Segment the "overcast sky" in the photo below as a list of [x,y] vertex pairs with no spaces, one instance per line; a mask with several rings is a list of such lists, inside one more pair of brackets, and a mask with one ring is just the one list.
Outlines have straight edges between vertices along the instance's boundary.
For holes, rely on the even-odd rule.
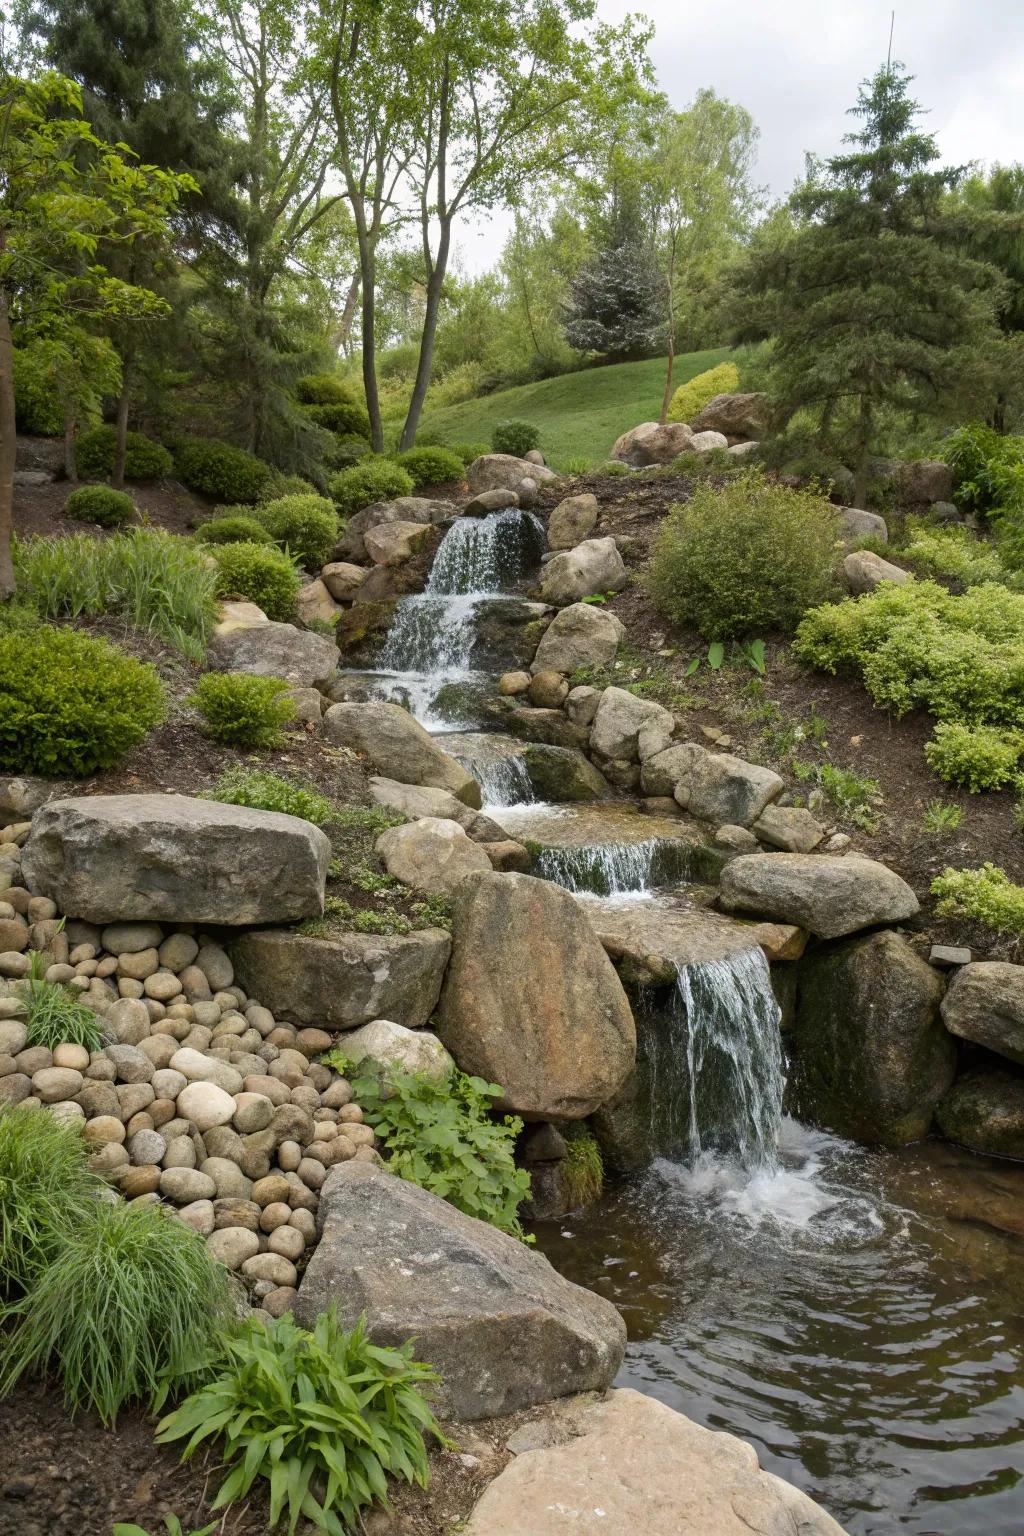
[[[803,169],[804,152],[831,153],[851,124],[844,114],[855,98],[858,82],[886,60],[892,0],[732,0],[718,8],[665,0],[597,0],[601,19],[617,22],[630,10],[648,15],[656,29],[651,51],[660,86],[677,109],[685,106],[699,88],[710,87],[749,110],[760,130],[757,178],[776,197],[785,197]],[[1024,160],[1024,0],[897,0],[892,54],[915,75],[914,95],[929,111],[924,123],[936,136],[945,162]],[[476,272],[492,265],[508,221],[491,219],[485,228],[466,229],[459,243],[461,264]]]

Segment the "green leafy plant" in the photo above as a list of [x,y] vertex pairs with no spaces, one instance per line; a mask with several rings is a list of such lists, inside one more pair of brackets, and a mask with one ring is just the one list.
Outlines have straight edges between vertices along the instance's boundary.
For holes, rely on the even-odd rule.
[[926,808],[922,821],[924,829],[929,835],[937,836],[957,830],[961,823],[963,814],[961,807],[936,800],[930,803]]
[[94,523],[103,527],[113,527],[129,522],[135,515],[136,511],[133,501],[127,493],[99,485],[81,486],[69,494],[65,501],[64,510],[67,515],[79,521]]
[[404,814],[383,806],[373,805],[371,806],[341,806],[336,809],[334,819],[339,827],[348,830],[359,831],[377,835],[391,827],[405,824],[408,819]]
[[937,910],[942,915],[955,915],[976,921],[998,934],[1024,935],[1024,888],[1011,882],[1005,871],[990,862],[985,862],[979,869],[947,869],[932,882],[931,893],[938,899]]
[[103,1192],[102,1182],[87,1169],[88,1148],[79,1128],[62,1122],[32,1105],[16,1105],[0,1109],[0,1294],[24,1290],[36,1273],[52,1262],[82,1204]]
[[195,538],[199,543],[218,544],[245,542],[270,545],[274,542],[272,534],[252,515],[232,514],[217,516],[199,525],[195,532]]
[[1021,755],[1024,751],[1024,732],[1006,730],[985,725],[970,726],[952,722],[938,723],[924,750],[927,763],[944,782],[963,785],[971,794],[1001,788],[1015,780]]
[[306,406],[305,415],[323,429],[342,435],[368,440],[371,432],[369,417],[365,407],[353,401],[337,401]]
[[346,519],[376,501],[386,501],[411,494],[414,488],[412,477],[398,465],[384,458],[368,457],[352,467],[339,471],[330,480],[329,491],[340,516]]
[[[116,452],[116,430],[114,426],[101,425],[79,436],[75,443],[75,465],[80,478],[87,480],[98,480],[109,476],[113,471]],[[130,431],[127,435],[125,467],[125,478],[135,481],[148,481],[162,479],[170,475],[174,466],[171,454],[159,443],[141,433]]]
[[679,387],[673,395],[670,403],[667,420],[673,423],[682,422],[691,423],[711,400],[721,394],[735,393],[739,389],[740,377],[735,364],[724,362],[699,374]]
[[46,962],[40,951],[32,951],[28,977],[19,984],[19,991],[26,1005],[24,1020],[27,1032],[27,1046],[51,1049],[63,1043],[80,1045],[91,1051],[99,1050],[103,1042],[102,1022],[96,1014],[63,985],[45,980]]
[[164,690],[153,667],[129,657],[108,642],[71,630],[42,626],[31,631],[0,634],[0,771],[50,776],[82,776],[115,766],[165,715]]
[[284,680],[244,673],[206,673],[200,679],[189,701],[203,716],[207,732],[212,739],[226,745],[241,747],[267,748],[279,745],[282,739],[281,728],[295,718],[295,704]]
[[[220,1521],[214,1521],[205,1526],[186,1533],[179,1518],[173,1514],[168,1514],[163,1517],[166,1536],[211,1536],[218,1527]],[[145,1529],[133,1523],[117,1522],[112,1526],[112,1536],[150,1536]]]
[[566,1155],[561,1164],[561,1173],[564,1187],[573,1209],[594,1203],[602,1194],[604,1182],[604,1168],[600,1146],[591,1132],[583,1130],[568,1137]]
[[177,475],[189,489],[222,503],[253,504],[258,500],[272,473],[269,466],[254,456],[228,443],[214,439],[193,438],[184,440],[176,448],[174,462]]
[[307,405],[320,405],[351,402],[357,398],[354,387],[338,374],[312,374],[303,376],[296,380],[294,388],[296,399],[301,403]]
[[332,501],[315,494],[285,496],[260,505],[254,514],[259,523],[268,531],[277,544],[283,546],[309,570],[318,570],[329,560],[338,536],[338,518]]
[[299,783],[266,771],[238,767],[225,770],[207,796],[212,800],[294,815],[321,827],[333,818],[332,803],[311,785]]
[[908,522],[909,542],[899,552],[899,559],[917,571],[959,582],[966,587],[989,581],[1001,581],[1013,584],[1014,574],[1005,569],[996,549],[980,540],[965,528],[932,528]]
[[425,1395],[438,1379],[434,1370],[413,1360],[411,1343],[387,1349],[369,1341],[364,1319],[346,1333],[332,1311],[320,1316],[312,1333],[300,1328],[289,1315],[268,1324],[253,1316],[227,1337],[210,1380],[159,1424],[156,1439],[161,1445],[185,1440],[184,1460],[206,1442],[215,1443],[228,1470],[212,1505],[215,1510],[244,1499],[259,1480],[269,1485],[271,1526],[284,1519],[291,1536],[304,1518],[329,1536],[345,1536],[355,1528],[361,1510],[378,1500],[386,1504],[388,1475],[425,1488],[430,1477],[424,1435],[445,1443]]
[[506,454],[521,458],[527,453],[537,448],[540,438],[540,429],[531,423],[520,419],[511,419],[497,422],[492,429],[491,442],[494,453]]
[[272,621],[288,622],[295,617],[300,578],[293,562],[283,551],[264,544],[245,541],[214,546],[213,553],[217,563],[216,589],[219,596],[241,598],[257,604]]
[[395,462],[411,476],[415,489],[461,481],[465,478],[463,460],[455,452],[440,446],[417,446],[398,455]]

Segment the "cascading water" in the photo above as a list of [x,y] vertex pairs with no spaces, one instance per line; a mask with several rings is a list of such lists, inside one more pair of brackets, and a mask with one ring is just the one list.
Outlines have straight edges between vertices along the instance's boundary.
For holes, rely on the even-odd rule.
[[556,847],[544,847],[537,857],[535,873],[575,893],[586,893],[602,896],[618,896],[628,894],[646,895],[657,882],[657,866],[664,858],[665,844],[658,838],[639,842]]
[[484,808],[505,808],[530,803],[535,797],[523,754],[509,753],[488,758],[456,755],[457,761],[476,778],[481,788]]

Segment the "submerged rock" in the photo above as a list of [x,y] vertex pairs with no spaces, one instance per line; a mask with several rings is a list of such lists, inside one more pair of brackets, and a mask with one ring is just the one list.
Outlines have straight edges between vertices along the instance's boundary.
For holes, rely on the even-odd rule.
[[749,913],[798,924],[820,938],[835,938],[884,923],[898,923],[915,915],[920,907],[914,892],[898,875],[880,862],[857,855],[838,857],[811,854],[775,853],[740,856],[728,862],[721,875],[721,903],[726,910]]

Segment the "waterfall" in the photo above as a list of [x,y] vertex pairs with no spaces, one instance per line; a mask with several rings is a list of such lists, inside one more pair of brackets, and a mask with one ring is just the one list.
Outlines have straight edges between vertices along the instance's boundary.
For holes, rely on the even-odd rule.
[[426,590],[428,596],[467,594],[485,595],[501,593],[521,584],[538,562],[546,544],[543,525],[534,514],[514,507],[481,519],[462,517],[452,524],[436,554]]
[[649,893],[656,887],[684,879],[687,873],[689,845],[660,837],[641,841],[543,847],[537,860],[535,873],[575,893],[608,896]]
[[456,760],[472,774],[480,785],[485,808],[507,808],[535,801],[535,796],[524,758],[521,753],[511,753],[488,757],[465,756],[455,753]]

